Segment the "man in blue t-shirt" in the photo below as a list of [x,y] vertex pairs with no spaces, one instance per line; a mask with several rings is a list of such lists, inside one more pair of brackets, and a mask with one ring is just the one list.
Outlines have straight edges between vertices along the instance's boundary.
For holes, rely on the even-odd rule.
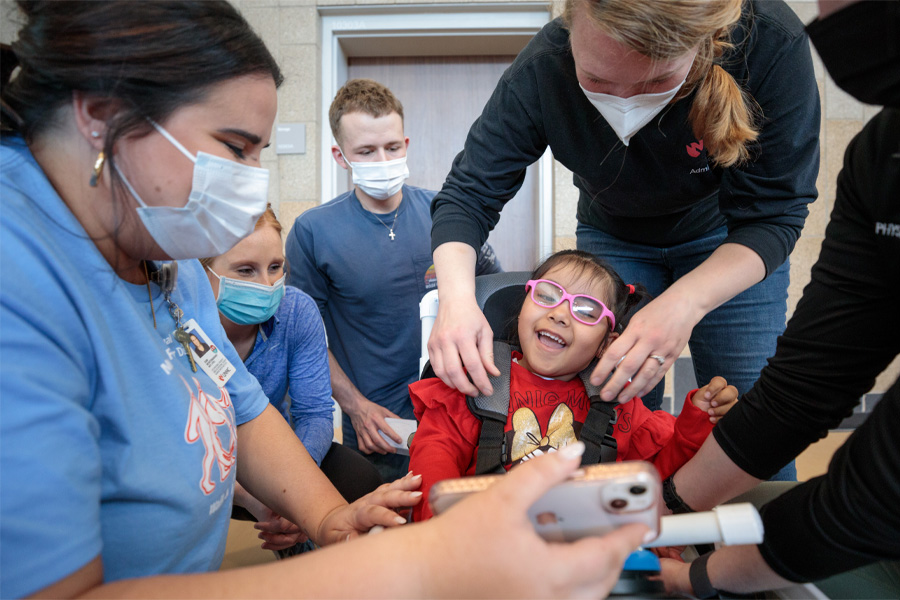
[[[403,185],[409,174],[405,160],[409,139],[404,134],[402,105],[387,87],[368,79],[349,80],[338,92],[328,112],[335,144],[332,148],[333,157],[342,168],[351,170],[354,189],[298,217],[287,238],[286,253],[289,265],[288,284],[298,287],[315,299],[326,325],[333,396],[343,411],[343,444],[358,449],[377,466],[386,482],[405,475],[408,470],[408,457],[395,454],[394,448],[379,434],[379,430],[401,443],[401,438],[385,421],[386,417],[414,419],[407,386],[418,378],[420,343],[419,300],[437,285],[430,248],[430,201],[437,192]],[[490,246],[485,244],[480,253],[476,274],[499,272],[500,267]]]

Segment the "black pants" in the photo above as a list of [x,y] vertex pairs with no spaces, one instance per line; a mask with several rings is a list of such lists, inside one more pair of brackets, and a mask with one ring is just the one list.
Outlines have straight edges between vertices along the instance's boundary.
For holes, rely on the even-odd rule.
[[328,452],[322,460],[321,468],[323,472],[342,495],[348,503],[352,503],[359,498],[373,491],[384,482],[377,468],[360,453],[343,445],[333,442]]

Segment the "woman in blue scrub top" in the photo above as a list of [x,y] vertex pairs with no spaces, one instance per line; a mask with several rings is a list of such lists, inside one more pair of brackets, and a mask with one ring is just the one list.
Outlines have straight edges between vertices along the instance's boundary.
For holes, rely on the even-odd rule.
[[[259,163],[273,126],[280,70],[260,39],[229,2],[21,2],[26,21],[10,51],[3,54],[0,249],[0,597],[93,595],[161,597],[420,596],[607,593],[627,552],[638,544],[645,530],[638,526],[577,546],[548,546],[533,533],[526,516],[527,506],[578,466],[574,451],[538,462],[431,524],[398,528],[286,561],[215,573],[223,557],[235,481],[303,530],[320,546],[348,540],[376,525],[388,527],[404,521],[392,509],[418,502],[417,477],[406,477],[348,505],[321,472],[247,370],[222,330],[213,294],[197,257],[223,254],[251,231],[266,205],[268,173]],[[198,355],[191,351],[191,334],[218,351]],[[528,548],[532,558],[513,557],[507,546]]]

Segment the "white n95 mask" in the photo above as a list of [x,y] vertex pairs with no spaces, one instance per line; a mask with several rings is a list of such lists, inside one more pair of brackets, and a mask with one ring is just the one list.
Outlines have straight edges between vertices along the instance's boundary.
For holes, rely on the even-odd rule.
[[652,120],[675,96],[684,84],[684,80],[671,90],[657,93],[638,94],[625,99],[616,96],[588,91],[579,83],[580,88],[591,103],[600,113],[615,132],[624,145],[628,146],[631,138],[644,126]]
[[367,195],[376,200],[386,200],[400,191],[404,182],[409,176],[406,156],[391,161],[373,162],[350,162],[341,149],[346,163],[351,166],[353,183],[361,189]]
[[161,126],[150,121],[159,132],[194,163],[192,187],[187,203],[183,207],[147,206],[116,164],[116,169],[129,191],[140,205],[137,210],[142,223],[159,246],[173,259],[185,259],[217,256],[226,252],[254,230],[256,222],[266,209],[269,173],[267,169],[252,167],[200,151],[195,158]]

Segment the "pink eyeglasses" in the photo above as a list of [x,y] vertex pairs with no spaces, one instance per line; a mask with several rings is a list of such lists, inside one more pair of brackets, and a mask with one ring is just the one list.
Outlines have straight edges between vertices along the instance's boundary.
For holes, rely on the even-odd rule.
[[569,294],[563,287],[556,283],[548,280],[541,279],[539,280],[529,280],[526,284],[526,288],[531,290],[530,297],[535,304],[547,308],[553,308],[568,300],[571,314],[575,320],[587,325],[597,325],[605,316],[610,322],[610,330],[615,329],[615,319],[614,315],[603,302],[591,296],[579,294]]

